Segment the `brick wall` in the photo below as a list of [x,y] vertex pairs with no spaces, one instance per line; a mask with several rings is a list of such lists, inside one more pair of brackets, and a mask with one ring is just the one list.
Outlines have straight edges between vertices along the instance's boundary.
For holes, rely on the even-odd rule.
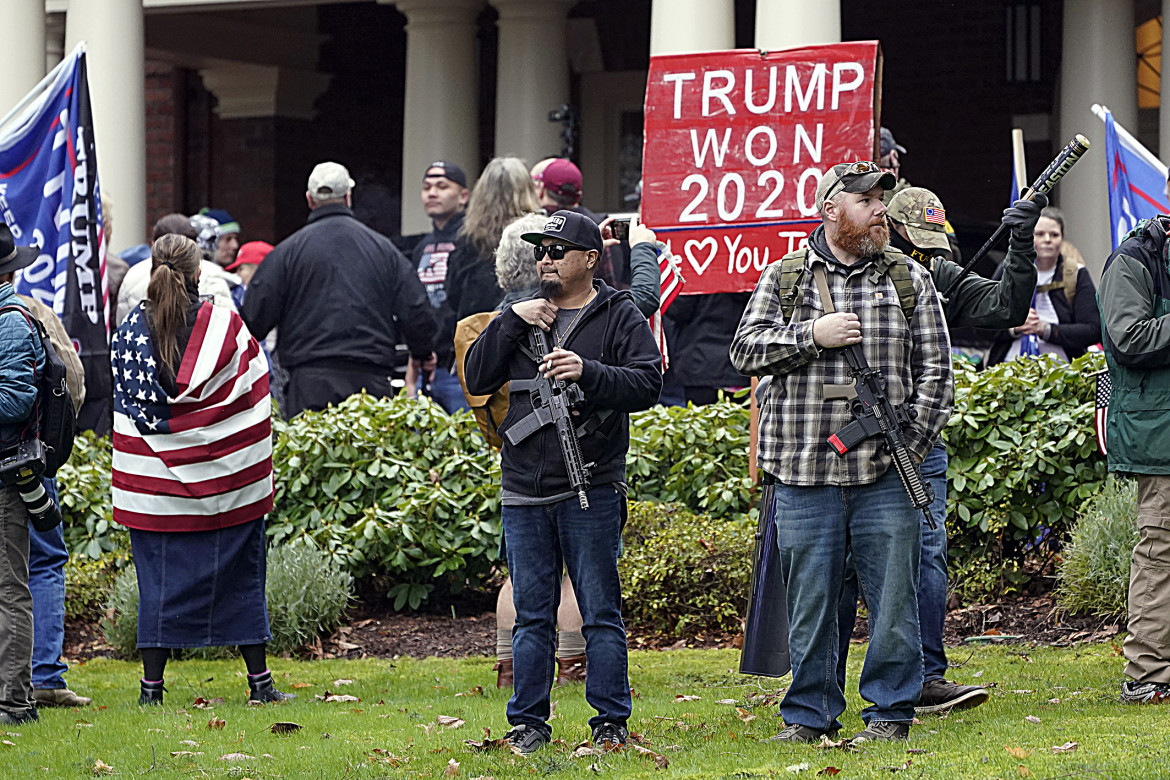
[[[148,232],[156,219],[163,214],[181,210],[183,197],[185,169],[184,160],[186,103],[184,87],[185,75],[183,71],[166,62],[148,60],[145,64],[146,151],[146,223]],[[149,236],[138,237],[122,236],[115,242],[119,245],[128,245],[148,240]],[[113,195],[115,214],[119,192]]]

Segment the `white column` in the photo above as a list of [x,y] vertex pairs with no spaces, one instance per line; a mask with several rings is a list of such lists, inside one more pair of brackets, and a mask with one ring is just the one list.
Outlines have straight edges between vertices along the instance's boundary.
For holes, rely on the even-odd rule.
[[[405,235],[427,232],[432,228],[420,202],[421,181],[427,165],[436,160],[448,160],[462,166],[472,178],[477,173],[479,156],[478,127],[478,92],[476,19],[484,5],[483,0],[395,0],[395,6],[408,18],[402,174],[401,232]],[[524,50],[510,51],[513,57],[523,55]]]
[[837,43],[841,41],[840,0],[819,0],[813,3],[806,0],[756,0],[755,43],[756,48],[770,51],[811,45]]
[[652,0],[651,16],[650,55],[729,50],[734,48],[735,33],[734,26],[734,0]]
[[146,217],[144,58],[144,30],[142,0],[69,0],[66,22],[66,50],[71,51],[79,41],[87,41],[88,80],[93,110],[100,184],[118,211],[118,230],[112,250],[116,251],[147,240]]
[[7,114],[45,75],[45,11],[44,0],[0,0],[0,18],[6,31],[2,57],[4,77],[0,79],[0,117]]
[[576,0],[491,0],[499,12],[498,34],[497,100],[495,130],[495,151],[497,155],[512,155],[524,158],[530,165],[546,157],[558,154],[562,150],[561,124],[548,121],[548,113],[570,100],[569,74],[566,46],[566,14]]
[[1133,0],[1065,0],[1064,7],[1061,77],[1060,133],[1055,142],[1062,146],[1078,132],[1087,136],[1093,145],[1085,158],[1055,187],[1056,200],[1065,213],[1065,235],[1081,252],[1094,275],[1098,276],[1111,247],[1106,179],[1104,124],[1090,112],[1094,102],[1108,106],[1118,122],[1135,134],[1137,127],[1137,103]]

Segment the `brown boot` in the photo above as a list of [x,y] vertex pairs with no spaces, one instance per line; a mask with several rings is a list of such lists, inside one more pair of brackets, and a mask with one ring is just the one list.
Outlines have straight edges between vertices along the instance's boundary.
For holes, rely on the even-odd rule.
[[585,681],[587,673],[586,666],[586,655],[582,655],[566,658],[557,658],[558,671],[555,684],[559,686]]
[[496,688],[513,688],[514,673],[513,658],[499,660],[494,666],[493,670],[498,672]]

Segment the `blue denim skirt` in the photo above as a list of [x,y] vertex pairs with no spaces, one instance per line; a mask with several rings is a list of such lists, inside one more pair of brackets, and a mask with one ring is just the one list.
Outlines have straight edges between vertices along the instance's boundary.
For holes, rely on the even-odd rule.
[[243,524],[207,532],[156,532],[131,529],[130,533],[139,589],[138,647],[186,648],[259,644],[271,640],[265,596],[266,566],[266,546],[264,518]]

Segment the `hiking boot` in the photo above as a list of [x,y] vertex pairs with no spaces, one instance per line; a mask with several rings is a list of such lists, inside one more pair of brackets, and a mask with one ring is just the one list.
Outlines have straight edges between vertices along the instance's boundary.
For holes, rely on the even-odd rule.
[[514,727],[507,732],[504,738],[514,749],[525,755],[533,753],[550,741],[550,736],[542,730],[525,724],[521,724]]
[[870,722],[863,731],[855,735],[849,744],[859,744],[867,742],[880,740],[889,741],[900,741],[909,739],[910,723],[874,720]]
[[605,722],[592,730],[592,741],[594,746],[608,752],[621,749],[628,741],[628,728],[609,722]]
[[11,711],[13,710],[0,709],[0,725],[11,726],[15,726],[39,721],[39,715],[36,708],[28,708],[23,710]]
[[836,734],[836,729],[829,731],[823,731],[815,728],[797,724],[790,724],[774,736],[767,740],[771,741],[789,743],[805,743],[820,742],[823,736],[831,738]]
[[493,667],[493,671],[497,671],[498,675],[496,685],[497,688],[512,688],[514,684],[514,662],[512,658],[500,659]]
[[1122,683],[1121,702],[1129,704],[1158,704],[1170,699],[1170,684],[1164,683],[1144,683],[1128,680]]
[[556,685],[561,686],[572,683],[585,682],[586,678],[586,655],[564,658],[557,658],[557,668]]
[[92,698],[81,696],[66,687],[57,689],[34,689],[34,698],[38,706],[57,707],[83,707],[92,704]]
[[256,677],[248,675],[248,684],[250,689],[249,702],[260,702],[264,703],[273,702],[277,703],[297,698],[295,694],[287,694],[275,689],[270,670]]
[[926,681],[923,686],[919,703],[914,710],[919,714],[942,713],[951,710],[960,710],[976,707],[986,702],[990,695],[988,689],[978,686],[961,685],[940,678]]
[[163,701],[163,694],[165,690],[164,681],[150,682],[141,679],[140,684],[140,692],[139,705],[162,705]]

